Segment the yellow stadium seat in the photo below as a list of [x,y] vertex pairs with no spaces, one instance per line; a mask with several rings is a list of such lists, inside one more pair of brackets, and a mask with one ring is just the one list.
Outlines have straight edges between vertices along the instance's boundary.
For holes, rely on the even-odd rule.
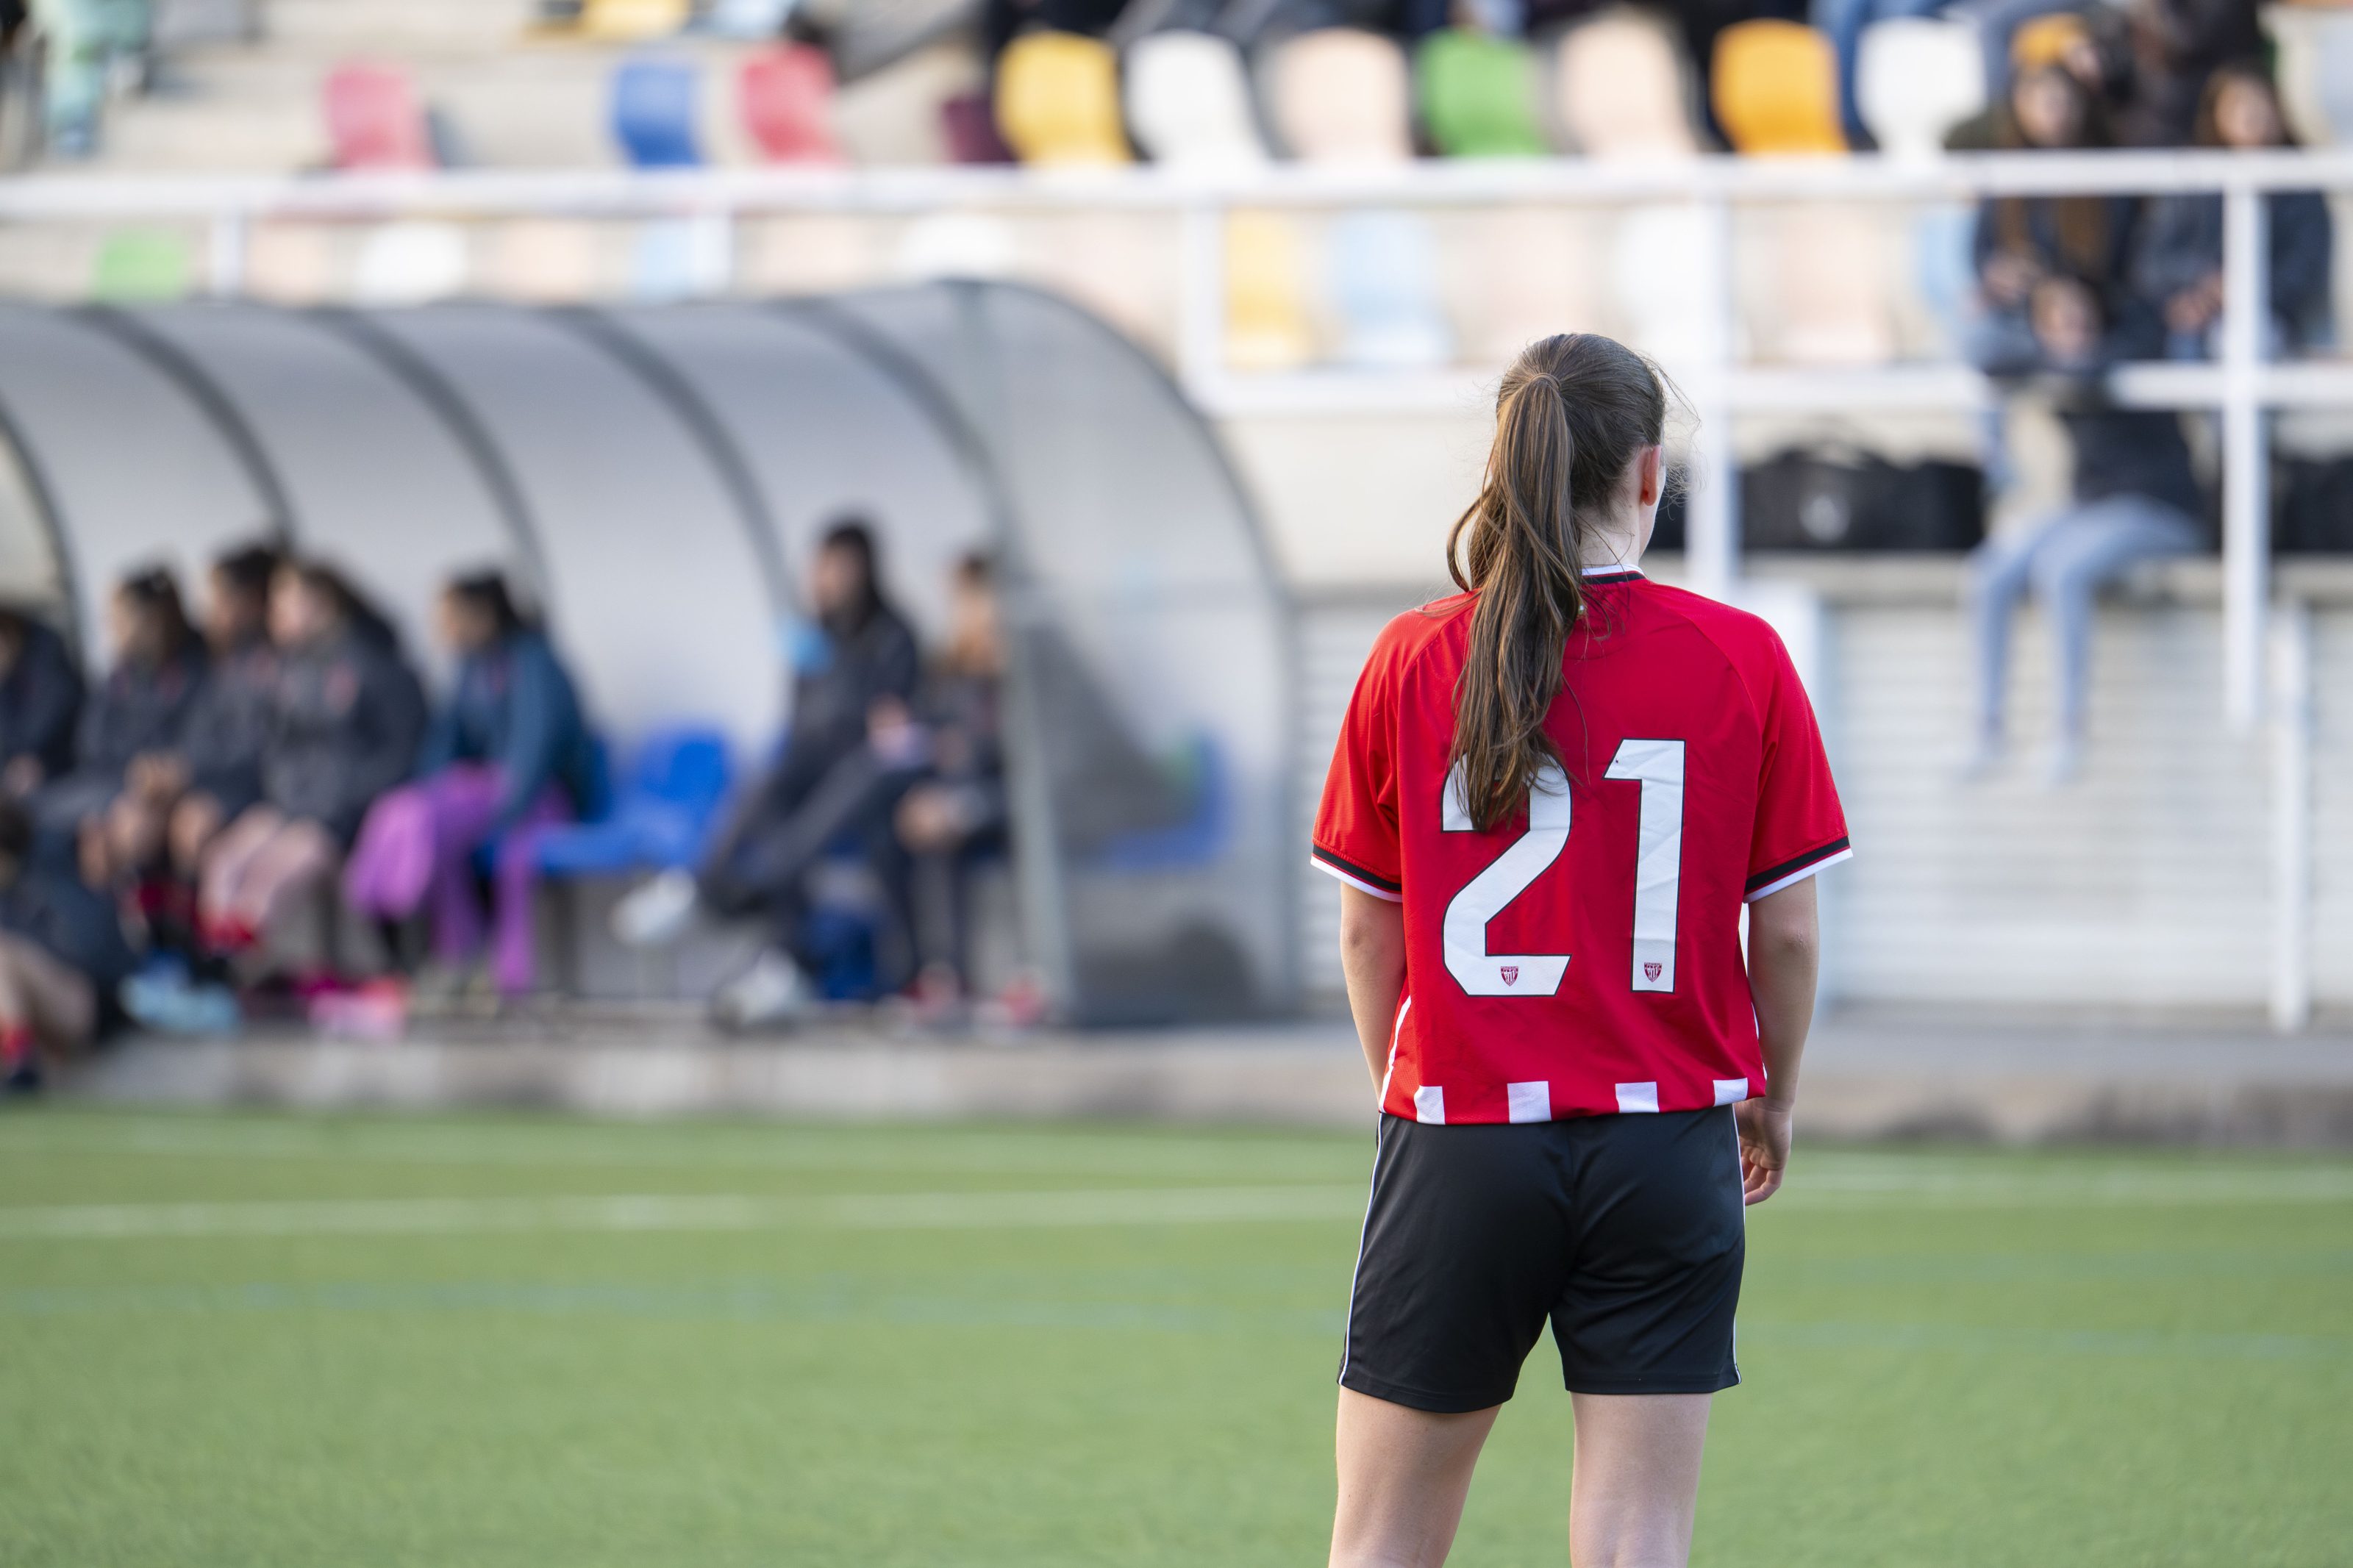
[[2080,16],[2067,13],[2057,13],[2036,17],[2020,26],[2011,36],[2010,53],[2013,70],[2022,75],[2061,62],[2071,48],[2088,40],[2088,30]]
[[1304,263],[1298,228],[1292,219],[1281,214],[1242,211],[1229,214],[1225,226],[1226,317],[1225,353],[1228,368],[1250,373],[1293,369],[1312,358],[1314,344],[1303,295]]
[[1048,165],[1108,165],[1129,163],[1131,155],[1122,125],[1116,57],[1108,46],[1097,40],[1066,33],[1037,32],[1015,39],[999,59],[995,107],[999,132],[1024,163]]
[[1831,44],[1824,34],[1797,23],[1755,19],[1725,28],[1716,40],[1711,98],[1719,121],[1736,152],[1751,155],[1836,153],[1848,151],[1840,119],[1835,56]]
[[589,37],[613,41],[638,41],[673,35],[683,30],[692,17],[692,0],[587,0],[581,16],[581,31]]

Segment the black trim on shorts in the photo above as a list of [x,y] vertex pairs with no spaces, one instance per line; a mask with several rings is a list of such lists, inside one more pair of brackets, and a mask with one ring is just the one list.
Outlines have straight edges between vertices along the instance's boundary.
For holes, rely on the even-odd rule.
[[1745,891],[1751,892],[1851,848],[1850,836],[1842,835],[1834,840],[1778,865],[1750,876],[1745,885]]
[[1401,893],[1401,882],[1383,877],[1348,860],[1319,845],[1313,845],[1310,851],[1314,858],[1350,876],[1391,893]]

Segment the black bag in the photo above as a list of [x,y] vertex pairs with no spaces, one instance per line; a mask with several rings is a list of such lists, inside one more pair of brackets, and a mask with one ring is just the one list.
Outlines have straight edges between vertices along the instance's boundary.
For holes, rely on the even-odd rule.
[[2274,486],[2275,500],[2273,536],[2274,551],[2285,554],[2353,553],[2353,458],[2326,460],[2290,459],[2276,465]]
[[1985,538],[1985,500],[1982,471],[1974,466],[1938,460],[1900,465],[1869,453],[1837,454],[1795,448],[1744,469],[1740,478],[1744,547],[1751,551],[1870,552],[1962,552],[1972,548]]

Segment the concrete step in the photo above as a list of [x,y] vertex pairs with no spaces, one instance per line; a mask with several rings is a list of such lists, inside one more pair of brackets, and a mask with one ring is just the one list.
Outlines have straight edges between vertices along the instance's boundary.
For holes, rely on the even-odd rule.
[[266,38],[289,44],[352,48],[404,45],[486,50],[512,47],[533,25],[536,9],[532,0],[267,0],[261,9],[261,28]]
[[[1048,1031],[999,1037],[913,1036],[843,1022],[762,1041],[714,1036],[690,1014],[559,1016],[509,1026],[437,1026],[399,1043],[346,1043],[285,1035],[217,1043],[130,1040],[61,1081],[65,1096],[116,1103],[281,1106],[311,1110],[534,1105],[605,1116],[725,1114],[874,1121],[1102,1117],[1368,1127],[1372,1094],[1352,1031],[1335,1025],[1093,1035]],[[1920,1138],[2029,1144],[2094,1141],[2246,1147],[2353,1147],[2353,1037],[2285,1040],[2248,1028],[2078,1025],[1851,1013],[1826,1018],[1809,1051],[1800,1114],[1804,1138],[1836,1140]]]
[[[617,160],[607,124],[610,75],[625,50],[567,45],[484,53],[290,47],[271,44],[252,47],[216,47],[190,51],[174,59],[168,90],[113,106],[96,167],[112,172],[289,171],[321,164],[329,154],[321,107],[324,80],[336,65],[354,57],[393,60],[409,69],[425,101],[449,120],[472,162],[500,168],[604,167]],[[702,131],[706,154],[718,163],[749,162],[753,153],[737,122],[732,75],[745,46],[698,39],[673,51],[702,63]]]

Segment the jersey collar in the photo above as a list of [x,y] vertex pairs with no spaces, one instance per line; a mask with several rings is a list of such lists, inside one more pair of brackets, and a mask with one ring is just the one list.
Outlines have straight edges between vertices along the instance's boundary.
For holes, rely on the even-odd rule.
[[1580,575],[1588,584],[1602,584],[1643,580],[1644,575],[1638,568],[1620,565],[1610,565],[1599,567],[1580,567]]

